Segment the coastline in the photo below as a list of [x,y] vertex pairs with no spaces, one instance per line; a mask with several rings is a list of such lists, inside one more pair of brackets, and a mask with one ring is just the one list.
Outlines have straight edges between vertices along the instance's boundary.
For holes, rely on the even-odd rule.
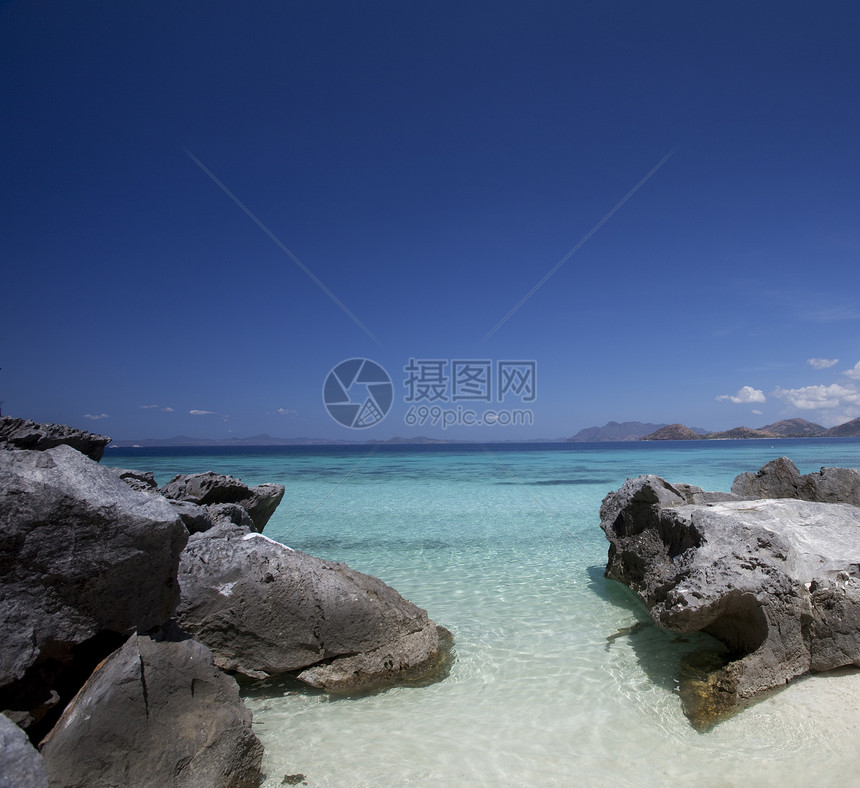
[[[380,696],[333,703],[290,686],[280,698],[245,697],[260,724],[254,728],[266,746],[267,788],[276,788],[281,774],[301,772],[319,786],[421,784],[568,785],[572,769],[595,785],[653,786],[693,779],[701,782],[718,769],[722,785],[790,784],[805,776],[823,785],[840,785],[860,764],[850,731],[856,731],[857,715],[839,697],[843,685],[853,698],[860,689],[860,675],[829,675],[800,680],[705,734],[695,733],[682,713],[672,678],[678,637],[651,627],[609,643],[606,639],[640,619],[641,607],[625,589],[603,580],[607,546],[596,524],[600,500],[629,476],[650,472],[716,489],[727,489],[737,472],[755,469],[779,454],[791,454],[805,473],[826,465],[860,466],[860,440],[786,439],[772,449],[769,441],[647,442],[486,446],[385,446],[371,454],[367,446],[173,453],[161,456],[165,469],[199,470],[204,461],[236,470],[248,481],[277,480],[287,485],[287,498],[268,529],[274,538],[383,577],[407,597],[427,605],[455,633],[457,660],[447,681],[424,689],[401,688]],[[831,731],[831,714],[846,733]],[[290,747],[280,740],[289,729]]]
[[860,674],[842,671],[800,680],[702,735],[692,730],[684,717],[672,681],[679,654],[692,645],[652,626],[633,630],[643,611],[627,590],[603,579],[607,547],[596,523],[601,498],[628,476],[651,472],[721,490],[739,471],[756,469],[777,453],[790,453],[804,472],[822,465],[860,465],[860,440],[787,439],[774,450],[762,440],[661,443],[384,446],[370,454],[367,446],[159,449],[120,449],[106,453],[102,465],[152,470],[161,483],[174,474],[212,469],[240,476],[246,483],[283,482],[288,492],[266,529],[267,536],[296,548],[380,577],[449,626],[456,638],[456,659],[448,679],[428,687],[399,687],[378,695],[350,697],[333,702],[319,692],[276,683],[266,695],[242,692],[254,715],[254,731],[264,745],[265,788],[280,786],[284,775],[306,774],[308,783],[316,786],[424,784],[568,785],[573,771],[593,785],[655,785],[705,780],[718,768],[722,785],[813,780],[820,785],[846,785],[845,775],[860,770],[855,744],[859,718],[846,699],[860,696]]

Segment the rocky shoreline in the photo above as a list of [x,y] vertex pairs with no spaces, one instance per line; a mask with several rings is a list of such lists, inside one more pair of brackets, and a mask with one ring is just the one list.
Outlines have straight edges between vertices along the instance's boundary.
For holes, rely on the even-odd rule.
[[822,468],[820,473],[801,475],[790,460],[779,457],[755,473],[743,473],[734,480],[731,492],[708,492],[688,484],[671,484],[658,476],[639,476],[605,497],[601,509],[601,526],[610,544],[605,576],[630,587],[645,604],[654,623],[660,628],[684,634],[703,631],[725,644],[724,653],[687,661],[678,680],[686,714],[696,729],[706,730],[764,694],[807,673],[860,664],[860,473],[850,468]]
[[[342,564],[308,556],[262,534],[286,491],[281,484],[246,485],[237,479],[212,473],[179,475],[160,487],[150,472],[102,467],[93,458],[108,439],[55,425],[9,424],[0,419],[0,434],[18,434],[28,449],[7,440],[0,452],[0,612],[5,624],[0,639],[0,786],[257,786],[264,752],[236,682],[263,695],[287,676],[331,694],[354,694],[443,680],[450,667],[452,635],[383,582]],[[860,474],[853,469],[826,468],[804,475],[785,457],[736,478],[730,492],[711,492],[651,475],[631,479],[603,500],[600,524],[610,543],[606,576],[629,587],[645,603],[656,626],[682,634],[704,631],[723,643],[722,651],[688,658],[679,674],[681,700],[692,725],[703,731],[798,676],[860,663]]]
[[106,468],[97,462],[109,438],[62,427],[0,418],[0,618],[0,736],[4,785],[26,786],[152,785],[250,788],[259,784],[263,748],[253,732],[251,714],[242,701],[234,674],[255,680],[287,675],[334,694],[374,691],[402,684],[444,679],[450,663],[451,634],[381,581],[337,563],[315,558],[269,539],[261,533],[285,493],[282,484],[246,485],[234,478],[211,473],[179,476],[159,488],[150,473]]

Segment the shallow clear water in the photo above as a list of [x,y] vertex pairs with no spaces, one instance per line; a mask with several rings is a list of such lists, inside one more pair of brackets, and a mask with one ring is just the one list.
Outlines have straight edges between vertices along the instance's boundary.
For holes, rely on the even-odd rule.
[[283,502],[266,529],[266,535],[309,553],[341,562],[384,579],[454,633],[456,658],[450,677],[429,687],[396,689],[363,698],[331,699],[320,693],[275,685],[268,694],[249,693],[257,734],[265,746],[266,788],[282,785],[283,775],[303,773],[309,786],[469,785],[482,786],[651,786],[692,783],[703,786],[859,784],[860,676],[851,671],[804,679],[704,734],[695,733],[683,715],[674,680],[682,653],[700,647],[705,638],[679,639],[650,625],[608,642],[608,637],[648,616],[628,590],[603,578],[607,544],[597,522],[601,498],[629,477],[648,472],[711,489],[728,489],[734,476],[785,454],[805,473],[826,465],[860,466],[860,440],[790,440],[773,444],[761,441],[529,446],[454,447],[232,450],[210,453],[173,450],[108,453],[105,464],[155,471],[160,483],[175,473],[213,470],[238,476],[250,484],[277,480],[288,488]]

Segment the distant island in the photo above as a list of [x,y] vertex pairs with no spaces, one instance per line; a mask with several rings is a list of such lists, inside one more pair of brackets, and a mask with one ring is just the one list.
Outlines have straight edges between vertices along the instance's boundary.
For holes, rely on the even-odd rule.
[[741,426],[729,430],[702,434],[679,423],[662,426],[650,433],[642,436],[640,440],[650,441],[663,440],[730,440],[753,439],[772,439],[818,437],[860,437],[860,418],[855,419],[828,429],[820,425],[801,418],[794,418],[780,421],[757,428]]
[[[610,421],[602,427],[590,427],[581,430],[573,436],[566,439],[566,442],[606,442],[637,441],[643,439],[645,435],[653,434],[672,427],[682,425],[674,425],[647,423],[636,421],[628,421],[622,422]],[[707,431],[703,429],[691,429],[691,437],[697,439],[703,438]],[[690,428],[683,427],[688,431]]]
[[704,434],[700,434],[680,423],[676,423],[661,427],[653,432],[640,437],[640,440],[699,440],[704,438]]
[[387,439],[351,440],[316,438],[279,438],[264,434],[241,438],[208,439],[185,436],[158,439],[116,440],[110,442],[106,448],[213,447],[319,446],[404,445],[421,445],[436,444],[459,445],[478,443],[579,443],[649,441],[668,440],[718,440],[769,439],[819,437],[860,437],[860,417],[829,429],[801,418],[793,418],[756,428],[742,426],[714,433],[698,427],[689,427],[680,423],[662,424],[633,421],[610,421],[602,427],[595,426],[584,428],[569,438],[483,441],[437,438],[425,436],[407,437],[398,436]]

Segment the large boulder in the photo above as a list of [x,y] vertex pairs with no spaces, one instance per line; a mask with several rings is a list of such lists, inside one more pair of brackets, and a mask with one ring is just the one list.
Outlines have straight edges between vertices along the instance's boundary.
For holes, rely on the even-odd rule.
[[752,499],[759,498],[788,498],[827,503],[847,503],[860,506],[860,473],[852,468],[822,467],[819,472],[802,475],[792,461],[786,457],[781,457],[767,463],[756,472],[742,473],[735,478],[731,488],[733,493],[742,498]]
[[682,633],[707,632],[722,641],[728,650],[724,661],[698,680],[687,710],[695,725],[705,727],[767,689],[777,687],[809,671],[820,671],[860,662],[860,508],[852,505],[791,500],[734,500],[722,493],[712,497],[698,492],[699,502],[690,503],[686,485],[672,485],[657,476],[645,476],[627,481],[618,491],[608,494],[601,508],[601,526],[610,542],[606,576],[629,586],[642,599],[658,627]]
[[[176,578],[179,556],[187,540],[187,531],[169,503],[160,496],[132,491],[116,474],[63,444],[43,452],[15,450],[0,451],[0,622],[0,708],[19,712],[15,720],[28,725],[27,713],[36,718],[58,701],[56,685],[61,675],[87,652],[88,659],[100,659],[133,631],[145,631],[170,619],[180,595]],[[107,650],[99,655],[88,648],[94,645]]]
[[41,756],[32,745],[24,732],[4,715],[0,713],[0,788],[47,788],[48,784],[47,774]]
[[424,611],[401,597],[396,591],[377,579],[351,569],[344,564],[322,560],[292,549],[241,526],[223,523],[206,532],[191,535],[180,564],[181,601],[177,613],[181,626],[212,649],[218,666],[258,678],[293,672],[309,684],[337,693],[373,689],[404,681],[413,681],[443,673],[448,653],[436,627]]
[[74,428],[66,425],[50,424],[41,424],[30,420],[8,417],[0,417],[0,449],[21,449],[42,451],[61,445],[71,446],[97,462],[102,458],[105,447],[110,441],[109,437]]
[[187,475],[178,475],[160,488],[160,493],[169,499],[188,502],[202,506],[217,504],[237,504],[246,510],[250,516],[257,532],[261,532],[281,501],[285,491],[284,486],[279,484],[266,484],[250,487],[236,478],[210,472]]
[[211,652],[173,626],[154,636],[135,635],[99,666],[68,707],[41,747],[51,786],[58,788],[78,788],[171,786],[175,788],[257,788],[263,748],[251,729],[251,713],[241,701],[236,681],[213,666]]

